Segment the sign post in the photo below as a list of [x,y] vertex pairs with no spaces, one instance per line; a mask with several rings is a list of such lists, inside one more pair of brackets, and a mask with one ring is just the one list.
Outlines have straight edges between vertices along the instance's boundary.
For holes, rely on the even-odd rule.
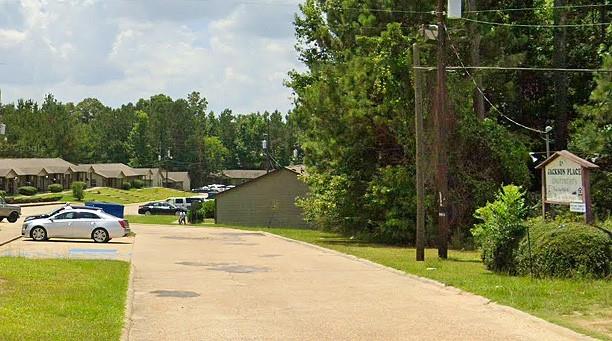
[[542,170],[542,208],[543,218],[546,218],[546,214],[547,204],[568,205],[572,212],[584,213],[586,224],[593,224],[593,216],[591,204],[590,185],[590,178],[589,174],[592,169],[597,169],[598,166],[567,151],[563,150],[554,154],[535,168]]

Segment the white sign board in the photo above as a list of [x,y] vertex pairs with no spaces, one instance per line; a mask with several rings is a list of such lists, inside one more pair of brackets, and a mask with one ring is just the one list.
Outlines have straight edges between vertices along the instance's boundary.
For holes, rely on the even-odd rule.
[[575,162],[564,157],[560,156],[545,166],[546,192],[546,202],[569,204],[574,203],[584,203],[583,195],[584,191],[582,181],[582,167]]
[[448,0],[448,13],[447,17],[453,19],[462,17],[462,1],[460,0]]
[[586,212],[586,204],[584,203],[570,203],[570,210],[571,212],[584,213]]

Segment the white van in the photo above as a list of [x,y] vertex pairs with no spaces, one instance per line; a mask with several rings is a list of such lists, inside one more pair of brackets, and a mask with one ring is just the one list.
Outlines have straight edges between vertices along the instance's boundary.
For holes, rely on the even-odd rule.
[[198,196],[194,197],[172,197],[167,199],[166,202],[172,203],[173,204],[178,207],[181,208],[189,210],[191,206],[194,201],[201,201],[201,202],[205,201],[205,198]]

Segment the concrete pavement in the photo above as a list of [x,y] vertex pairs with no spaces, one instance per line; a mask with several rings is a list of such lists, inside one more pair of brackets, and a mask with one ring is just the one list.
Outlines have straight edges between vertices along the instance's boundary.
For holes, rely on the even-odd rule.
[[0,222],[0,244],[3,244],[17,237],[21,236],[21,228],[25,217],[32,215],[50,212],[62,206],[62,203],[57,205],[46,205],[42,206],[22,207],[22,214],[19,220],[15,223],[8,223],[6,219]]
[[133,252],[133,266],[129,322],[124,339],[133,340],[209,340],[228,339],[235,340],[403,340],[411,339],[506,340],[578,340],[586,337],[518,311],[489,302],[483,298],[427,281],[403,275],[389,269],[331,251],[259,233],[225,229],[211,229],[145,225],[133,225],[137,238]]

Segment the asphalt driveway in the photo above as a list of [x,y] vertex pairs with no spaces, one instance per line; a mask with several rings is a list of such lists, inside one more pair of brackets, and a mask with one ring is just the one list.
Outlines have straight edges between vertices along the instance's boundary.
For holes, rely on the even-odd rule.
[[133,279],[128,323],[125,338],[131,340],[216,340],[220,339],[253,340],[403,340],[411,339],[502,340],[573,340],[586,338],[569,330],[549,323],[513,309],[490,303],[486,299],[420,279],[406,276],[374,264],[334,252],[264,234],[227,229],[212,229],[146,225],[134,225],[137,237],[133,252]]

